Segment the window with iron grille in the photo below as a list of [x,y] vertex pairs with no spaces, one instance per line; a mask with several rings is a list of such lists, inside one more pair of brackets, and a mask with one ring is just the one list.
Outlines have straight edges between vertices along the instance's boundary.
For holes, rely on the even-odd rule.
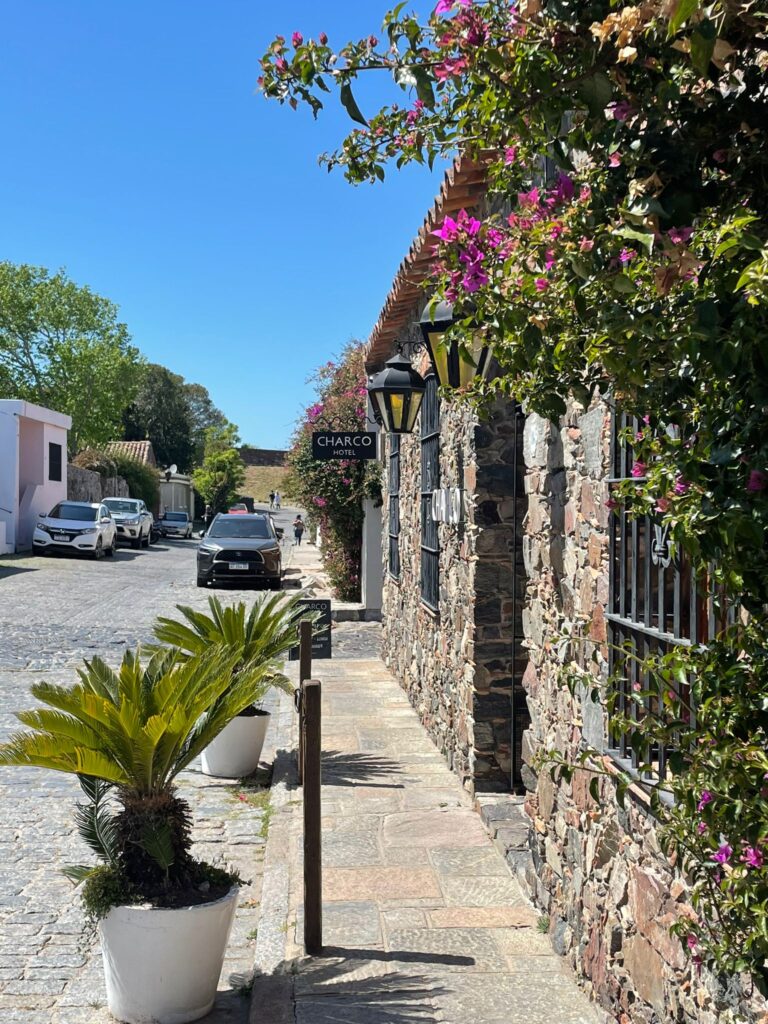
[[[726,623],[734,620],[734,608],[718,614],[708,580],[695,572],[688,556],[678,548],[673,551],[667,525],[652,515],[632,517],[620,504],[610,516],[610,563],[608,624],[609,668],[616,692],[617,712],[637,718],[658,712],[654,698],[645,698],[642,707],[630,698],[633,691],[649,691],[648,671],[643,664],[648,658],[666,652],[674,645],[698,645],[713,637]],[[632,478],[638,483],[644,482],[642,477],[631,477],[635,460],[632,445],[623,439],[629,431],[633,437],[642,427],[638,420],[618,412],[613,412],[612,483]],[[628,735],[612,728],[609,738],[613,753],[636,768],[640,763],[653,764],[661,780],[668,775],[668,750],[655,747],[641,751],[633,749]]]
[[427,386],[420,413],[421,423],[421,599],[433,611],[439,610],[439,552],[438,523],[432,518],[432,492],[439,487],[440,475],[440,432],[438,382],[435,375],[430,375],[425,382]]
[[399,497],[400,489],[400,434],[389,434],[389,471],[388,476],[389,492],[389,548],[388,571],[393,578],[400,579],[400,557],[399,544],[400,522]]

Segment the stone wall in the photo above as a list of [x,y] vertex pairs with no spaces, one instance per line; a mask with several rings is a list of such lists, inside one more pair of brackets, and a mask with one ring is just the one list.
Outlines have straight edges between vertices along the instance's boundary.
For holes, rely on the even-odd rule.
[[[679,940],[669,934],[668,924],[693,912],[686,901],[686,882],[660,849],[655,823],[642,792],[635,793],[624,808],[618,806],[611,778],[578,771],[570,784],[555,784],[546,770],[536,773],[536,753],[553,748],[573,757],[583,735],[590,745],[603,747],[606,724],[601,706],[571,694],[561,681],[563,666],[573,661],[593,669],[598,685],[605,682],[607,650],[605,613],[608,601],[608,494],[610,419],[606,406],[598,402],[586,412],[573,402],[558,428],[536,416],[528,416],[525,428],[526,489],[528,496],[524,551],[528,579],[524,629],[529,660],[524,679],[532,721],[524,742],[531,852],[525,878],[535,902],[549,915],[555,949],[565,956],[586,988],[623,1024],[708,1024],[737,1020],[731,1009],[743,999],[737,980],[726,991],[710,976],[692,970]],[[744,1021],[767,1020],[745,1009]],[[590,795],[590,780],[595,777],[599,800]],[[568,642],[570,633],[581,635],[580,642]]]
[[242,461],[246,466],[269,467],[282,467],[286,465],[287,452],[284,450],[277,450],[259,449],[248,446],[244,446],[239,449],[239,454]]
[[[519,607],[513,601],[515,574],[522,588],[522,555],[519,533],[514,530],[525,509],[521,486],[517,508],[514,501],[514,446],[521,448],[517,462],[522,482],[522,431],[516,436],[514,403],[499,400],[481,424],[469,406],[443,400],[441,404],[440,487],[461,488],[464,496],[462,520],[458,525],[439,524],[440,613],[434,614],[420,600],[421,520],[421,447],[418,432],[400,439],[400,578],[394,581],[388,570],[388,517],[385,503],[384,532],[383,657],[406,691],[428,732],[466,788],[473,791],[509,791],[510,784],[511,696],[516,679],[519,687],[524,665]],[[385,472],[384,495],[389,490]]]
[[69,464],[67,468],[67,498],[73,501],[100,502],[106,497],[129,497],[129,490],[126,481],[121,477],[117,476],[111,477],[101,476],[98,472],[82,468]]

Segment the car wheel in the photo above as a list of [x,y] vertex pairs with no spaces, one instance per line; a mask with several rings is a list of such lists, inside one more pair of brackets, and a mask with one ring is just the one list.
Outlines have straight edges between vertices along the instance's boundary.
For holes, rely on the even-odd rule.
[[113,541],[110,547],[106,549],[105,553],[108,557],[112,557],[115,555],[116,547],[116,539],[113,537]]
[[270,579],[267,581],[268,589],[270,590],[277,591],[282,590],[282,579],[278,577],[279,578]]
[[207,577],[198,575],[196,583],[197,583],[197,587],[203,587],[207,586]]
[[148,549],[150,541],[149,536],[149,532],[145,537],[141,539],[141,546]]
[[96,546],[91,556],[93,560],[99,560],[104,556],[104,551],[102,543],[102,539],[99,537],[97,540]]

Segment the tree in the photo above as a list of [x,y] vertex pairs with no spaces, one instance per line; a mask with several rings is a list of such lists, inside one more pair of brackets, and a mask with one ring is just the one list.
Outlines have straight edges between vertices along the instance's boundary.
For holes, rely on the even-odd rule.
[[213,403],[207,389],[201,384],[184,382],[183,389],[191,424],[191,435],[194,448],[193,453],[193,463],[197,465],[201,464],[204,457],[205,439],[205,431],[212,427],[220,428],[226,426],[228,422],[225,416]]
[[0,266],[0,397],[24,399],[72,416],[72,428],[69,435],[70,452],[75,452],[84,446],[102,444],[119,434],[122,410],[132,399],[139,384],[142,362],[138,350],[131,345],[126,325],[117,321],[118,309],[112,302],[69,280],[63,270],[53,275],[44,268],[1,261]]
[[202,466],[193,472],[192,477],[195,488],[206,504],[210,505],[214,513],[225,511],[238,496],[245,480],[245,467],[235,446],[239,443],[236,427],[231,423],[223,427],[212,427],[207,430],[205,436],[205,453]]
[[126,440],[138,440],[149,439],[152,443],[158,463],[162,466],[176,464],[181,472],[185,472],[191,468],[194,454],[193,427],[183,378],[161,365],[152,363],[147,365],[134,400],[124,413],[124,436]]

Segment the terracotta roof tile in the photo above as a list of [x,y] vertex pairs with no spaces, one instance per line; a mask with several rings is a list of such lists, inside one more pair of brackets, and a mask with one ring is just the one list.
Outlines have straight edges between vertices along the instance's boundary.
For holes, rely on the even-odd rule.
[[371,370],[379,366],[390,356],[396,338],[401,329],[414,315],[414,311],[424,290],[421,285],[430,272],[433,243],[431,233],[439,227],[445,216],[454,214],[463,208],[470,210],[479,206],[485,194],[487,185],[486,172],[483,164],[462,157],[447,171],[439,193],[433,205],[396,274],[389,293],[366,346],[366,364]]
[[112,452],[126,455],[138,462],[154,466],[158,466],[151,441],[147,440],[141,440],[139,441],[117,441],[109,442],[106,446],[107,452]]

